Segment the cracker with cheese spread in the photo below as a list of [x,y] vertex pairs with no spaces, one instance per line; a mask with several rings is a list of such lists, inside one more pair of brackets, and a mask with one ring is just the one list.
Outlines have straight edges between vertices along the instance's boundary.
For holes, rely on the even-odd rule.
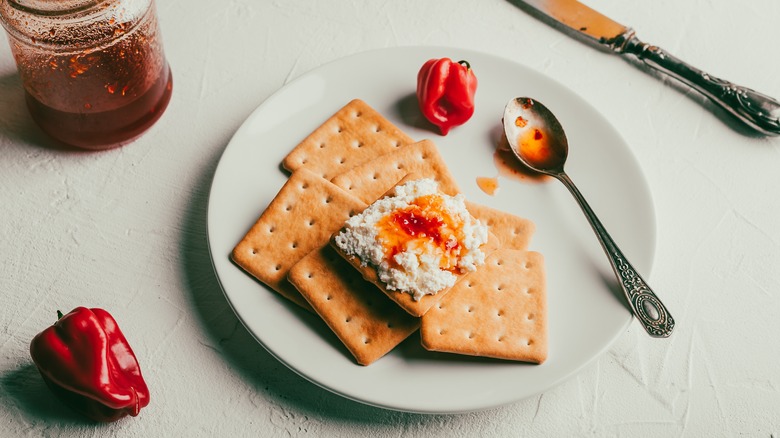
[[472,217],[466,208],[463,195],[450,196],[440,193],[434,179],[404,179],[387,195],[377,200],[360,213],[350,217],[340,231],[334,234],[330,244],[363,274],[364,278],[375,284],[406,311],[415,316],[421,316],[451,288],[461,277],[484,263],[485,253],[482,248],[488,241],[488,227]]

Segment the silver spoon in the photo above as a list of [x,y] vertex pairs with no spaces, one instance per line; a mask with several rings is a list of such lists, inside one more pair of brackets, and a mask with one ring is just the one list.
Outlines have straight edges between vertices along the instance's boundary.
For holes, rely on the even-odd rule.
[[510,147],[517,158],[525,165],[535,171],[552,176],[562,182],[576,199],[596,234],[609,260],[632,311],[649,335],[664,338],[670,336],[675,324],[674,320],[662,303],[629,262],[607,232],[584,198],[563,169],[568,153],[568,142],[564,131],[556,117],[543,105],[537,101],[526,97],[513,98],[506,106],[503,119],[504,129]]

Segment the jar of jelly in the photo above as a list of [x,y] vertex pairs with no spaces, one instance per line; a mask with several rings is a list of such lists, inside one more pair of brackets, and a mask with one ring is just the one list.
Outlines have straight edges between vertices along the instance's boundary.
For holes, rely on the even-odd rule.
[[99,150],[120,146],[135,139],[155,123],[167,106],[172,92],[172,76],[164,54],[154,0],[0,0],[0,13],[25,92],[27,105],[33,119],[49,136],[64,144],[85,149]]

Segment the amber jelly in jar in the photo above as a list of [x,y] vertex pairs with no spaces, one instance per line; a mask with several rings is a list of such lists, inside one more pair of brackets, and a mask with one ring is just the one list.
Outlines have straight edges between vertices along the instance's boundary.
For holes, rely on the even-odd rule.
[[164,54],[154,0],[0,0],[0,13],[25,91],[27,105],[33,119],[50,136],[64,144],[86,149],[99,150],[120,146],[134,140],[157,121],[167,106],[172,92],[172,76]]

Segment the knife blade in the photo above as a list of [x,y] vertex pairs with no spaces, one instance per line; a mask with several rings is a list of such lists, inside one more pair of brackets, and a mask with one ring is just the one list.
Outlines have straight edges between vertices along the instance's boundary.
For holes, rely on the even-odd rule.
[[694,67],[675,57],[659,47],[641,41],[632,28],[621,24],[576,0],[510,0],[522,9],[537,17],[582,39],[596,44],[613,52],[640,60],[646,65],[670,76],[698,91],[747,126],[764,135],[780,135],[780,102],[764,94],[716,77]]

